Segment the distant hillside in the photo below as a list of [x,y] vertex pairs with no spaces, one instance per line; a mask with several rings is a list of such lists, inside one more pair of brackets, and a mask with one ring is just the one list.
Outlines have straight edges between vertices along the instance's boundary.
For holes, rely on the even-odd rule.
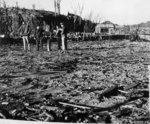
[[143,23],[132,25],[132,27],[149,27],[150,29],[150,21],[145,22],[147,23]]

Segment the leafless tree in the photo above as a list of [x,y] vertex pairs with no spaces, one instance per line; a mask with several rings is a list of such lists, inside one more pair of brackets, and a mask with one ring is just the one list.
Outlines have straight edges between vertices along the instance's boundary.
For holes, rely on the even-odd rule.
[[1,0],[0,1],[0,9],[2,7],[2,3]]
[[54,0],[54,4],[55,12],[55,17],[58,13],[59,16],[60,14],[61,5],[60,7],[61,0]]
[[79,15],[81,18],[84,8],[84,2],[82,5],[78,3],[78,5],[74,7],[71,5],[72,9],[74,14]]
[[87,17],[88,17],[88,20],[93,21],[93,17],[94,13],[92,9]]
[[18,8],[18,2],[16,2],[16,8]]
[[37,9],[36,8],[35,4],[32,5],[33,10]]
[[98,23],[102,22],[101,21],[101,18],[99,12],[97,15],[93,17],[93,22]]
[[7,4],[5,0],[3,0],[3,8],[7,8]]
[[54,4],[55,14],[56,17],[56,0],[54,0]]
[[88,15],[86,15],[85,19],[86,21],[84,25],[84,29],[83,38],[82,40],[85,40],[85,34],[88,33],[86,32],[90,30],[91,26],[90,20],[92,23],[93,15],[93,11],[92,9]]
[[85,20],[84,30],[83,41],[85,37],[85,35],[87,32],[91,32],[93,29],[93,23],[94,13],[92,9],[88,15],[86,15]]
[[80,18],[81,17],[84,9],[84,4],[80,5],[78,2],[78,9]]
[[58,15],[60,15],[60,8],[61,10],[60,6],[61,0],[57,0],[57,7]]
[[77,13],[78,7],[76,6],[72,7],[74,6],[72,4],[71,7],[73,11],[73,13],[77,15]]

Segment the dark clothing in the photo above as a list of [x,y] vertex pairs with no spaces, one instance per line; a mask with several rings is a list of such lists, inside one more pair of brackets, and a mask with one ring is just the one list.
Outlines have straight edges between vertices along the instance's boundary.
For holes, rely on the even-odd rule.
[[56,33],[58,46],[58,49],[61,50],[61,44],[62,46],[61,41],[61,31],[58,29]]
[[35,36],[38,37],[42,37],[44,32],[45,31],[41,28],[37,29],[35,32]]
[[39,51],[39,44],[40,46],[43,51],[43,41],[42,37],[36,37],[36,50]]
[[56,34],[57,37],[61,37],[61,31],[59,29]]
[[47,44],[47,51],[51,51],[51,45],[52,37],[52,33],[50,32],[46,32],[45,30],[44,35],[44,39],[46,40]]
[[67,38],[67,36],[65,39],[65,47],[67,51],[68,48]]
[[51,51],[51,46],[52,36],[52,32],[53,32],[51,28],[50,29],[50,25],[49,25],[45,23],[44,23],[43,27],[44,31],[44,36],[46,41],[47,39],[47,51]]
[[67,30],[66,27],[62,27],[61,35],[64,35],[66,38],[67,34]]
[[58,49],[61,50],[61,45],[62,47],[61,42],[61,37],[57,37]]
[[43,34],[44,30],[41,28],[40,28],[35,31],[36,41],[36,48],[38,52],[39,50],[39,43],[41,48],[43,51]]
[[66,51],[68,47],[67,41],[67,37],[66,36],[64,41],[65,47]]

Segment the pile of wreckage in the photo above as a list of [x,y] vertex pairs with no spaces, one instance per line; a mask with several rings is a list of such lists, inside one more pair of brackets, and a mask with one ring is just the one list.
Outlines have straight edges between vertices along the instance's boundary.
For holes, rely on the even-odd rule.
[[148,43],[144,43],[140,48],[140,43],[134,43],[127,41],[117,41],[107,42],[107,41],[100,45],[98,41],[94,42],[90,42],[82,42],[78,43],[74,42],[70,45],[71,50],[68,52],[56,52],[40,54],[35,52],[28,53],[26,54],[21,51],[11,51],[11,49],[5,53],[1,52],[1,60],[2,58],[0,76],[1,81],[0,88],[0,118],[20,120],[53,122],[70,122],[107,123],[113,122],[111,123],[117,124],[117,120],[123,124],[130,123],[137,121],[148,123],[149,119],[148,104],[149,93],[148,88],[147,65],[149,65],[150,57],[146,55],[149,53]]

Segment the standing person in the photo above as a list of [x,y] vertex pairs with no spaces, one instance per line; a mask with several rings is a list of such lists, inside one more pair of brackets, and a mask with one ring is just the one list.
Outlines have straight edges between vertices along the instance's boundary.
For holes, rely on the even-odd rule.
[[41,48],[43,51],[43,33],[44,31],[42,27],[41,26],[37,26],[37,28],[35,32],[36,42],[36,50],[39,51],[39,43]]
[[19,33],[20,31],[20,35],[21,35],[23,40],[23,44],[24,50],[30,50],[29,36],[31,32],[31,29],[28,23],[26,26],[25,22],[22,22],[22,24],[18,31]]
[[140,37],[139,39],[139,31],[140,30],[136,29],[135,34],[135,40],[138,41],[139,41]]
[[62,45],[62,50],[67,50],[67,30],[65,26],[64,27],[64,23],[60,23],[61,27],[61,37],[62,43],[61,41]]
[[58,46],[58,50],[61,50],[62,45],[61,44],[61,31],[60,26],[57,25],[56,28],[56,34]]
[[51,51],[51,44],[52,36],[52,32],[49,25],[45,23],[47,22],[44,21],[43,23],[44,37],[46,39],[47,43],[47,51]]

